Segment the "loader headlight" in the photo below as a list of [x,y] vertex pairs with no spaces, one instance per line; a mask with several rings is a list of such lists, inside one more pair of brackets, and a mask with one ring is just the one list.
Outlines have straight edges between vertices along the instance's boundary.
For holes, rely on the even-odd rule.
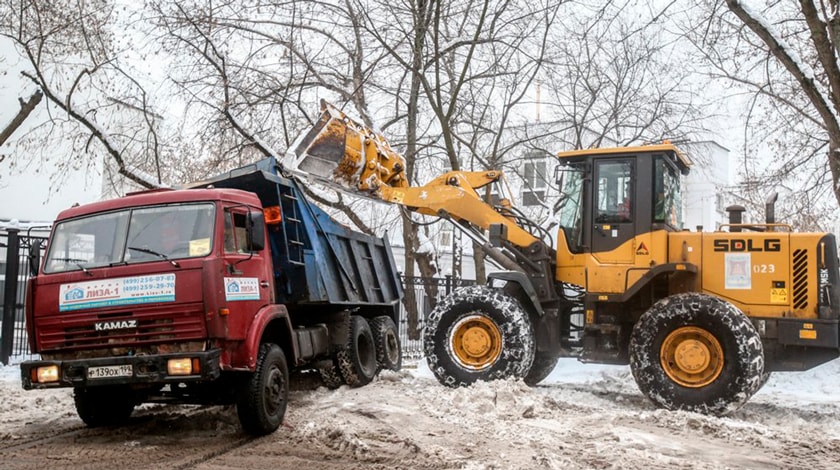
[[41,383],[57,382],[59,379],[59,369],[57,365],[49,365],[51,366],[37,367],[35,375],[36,382]]

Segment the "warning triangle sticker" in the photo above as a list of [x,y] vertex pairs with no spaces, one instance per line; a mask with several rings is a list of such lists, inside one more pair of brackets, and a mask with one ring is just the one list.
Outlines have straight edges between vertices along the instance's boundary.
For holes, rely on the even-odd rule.
[[640,242],[639,246],[636,252],[636,255],[641,255],[645,256],[649,255],[649,252],[644,242]]

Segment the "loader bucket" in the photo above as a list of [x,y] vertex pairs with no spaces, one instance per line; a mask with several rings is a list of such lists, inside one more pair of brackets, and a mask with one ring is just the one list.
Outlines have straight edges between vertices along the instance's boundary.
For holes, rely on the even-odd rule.
[[[347,127],[340,116],[334,115],[333,108],[322,102],[322,113],[317,123],[299,140],[293,148],[294,154],[294,162],[292,166],[299,172],[329,182],[333,181],[343,185],[354,186],[353,181],[354,177],[358,178],[362,163],[359,158],[353,159],[348,157],[346,150],[346,142]],[[354,156],[358,157],[358,150]]]
[[403,157],[393,151],[383,137],[368,127],[351,119],[332,105],[322,101],[321,106],[322,113],[317,123],[305,134],[294,143],[287,157],[286,168],[319,180],[330,185],[339,185],[341,189],[369,194],[376,193],[382,184],[403,187],[407,185],[403,173],[405,165]]

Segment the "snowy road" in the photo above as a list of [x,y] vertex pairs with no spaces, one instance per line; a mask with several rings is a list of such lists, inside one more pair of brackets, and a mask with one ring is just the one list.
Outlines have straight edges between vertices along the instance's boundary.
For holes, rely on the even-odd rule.
[[146,406],[137,411],[128,427],[87,430],[76,417],[69,390],[23,392],[20,388],[17,367],[0,367],[0,466],[5,469],[115,468],[246,469],[268,468],[301,470],[326,468],[515,469],[575,469],[767,468],[840,469],[840,360],[805,373],[775,374],[766,385],[743,409],[725,418],[657,410],[639,394],[627,367],[587,366],[565,359],[541,387],[531,388],[514,381],[481,383],[467,389],[448,389],[438,385],[424,365],[397,373],[388,373],[369,386],[357,389],[293,391],[284,425],[277,433],[253,440],[240,433],[233,408],[162,407]]

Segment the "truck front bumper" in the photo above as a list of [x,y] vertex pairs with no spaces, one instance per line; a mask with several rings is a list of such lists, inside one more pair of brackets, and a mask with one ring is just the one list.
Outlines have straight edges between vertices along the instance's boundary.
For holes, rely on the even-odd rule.
[[173,353],[169,354],[112,357],[55,361],[26,361],[21,364],[22,387],[27,390],[49,388],[128,384],[156,384],[209,381],[217,379],[220,375],[220,350],[214,349],[209,351]]

